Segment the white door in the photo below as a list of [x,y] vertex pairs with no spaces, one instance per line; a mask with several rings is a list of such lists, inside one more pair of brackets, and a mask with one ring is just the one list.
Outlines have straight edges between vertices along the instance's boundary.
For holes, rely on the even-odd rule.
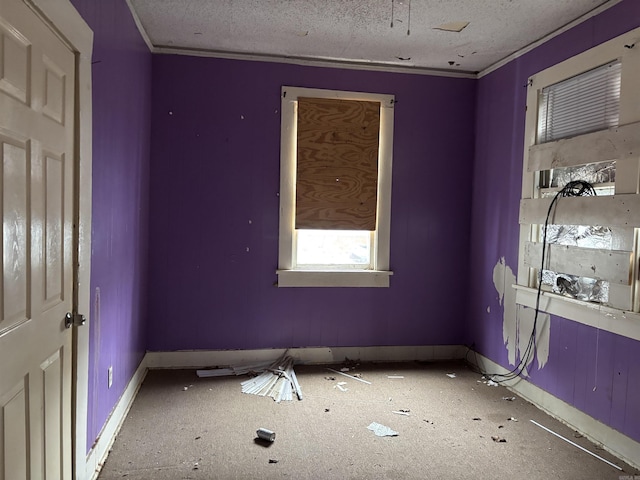
[[0,480],[44,479],[71,479],[72,329],[65,329],[65,314],[72,309],[73,289],[72,267],[73,255],[74,81],[74,55],[22,0],[0,0],[0,156],[2,163],[0,174],[2,216],[2,271],[0,303]]

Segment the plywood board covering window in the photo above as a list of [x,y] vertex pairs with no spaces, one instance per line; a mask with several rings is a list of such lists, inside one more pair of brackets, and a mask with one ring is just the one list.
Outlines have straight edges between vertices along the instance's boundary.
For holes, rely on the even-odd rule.
[[373,231],[376,227],[378,168],[380,125],[380,102],[347,100],[326,98],[311,98],[299,97],[298,101],[296,198],[295,229],[366,230]]

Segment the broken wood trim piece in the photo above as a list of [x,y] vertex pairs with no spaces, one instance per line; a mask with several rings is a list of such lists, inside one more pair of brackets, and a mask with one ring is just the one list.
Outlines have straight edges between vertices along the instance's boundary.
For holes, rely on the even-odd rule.
[[640,121],[626,125],[541,144],[529,146],[529,153],[527,171],[532,172],[557,168],[561,168],[592,163],[633,158],[640,158]]
[[215,377],[228,376],[237,375],[234,369],[230,368],[217,368],[213,369],[200,369],[196,371],[197,376],[202,378]]
[[298,382],[297,377],[292,366],[290,373],[291,380],[296,394],[299,400],[303,400],[303,395],[301,389],[301,388]]
[[359,381],[363,383],[371,385],[371,382],[349,375],[343,372],[342,372],[329,368],[326,369],[335,373],[339,374],[352,379],[355,380]]
[[394,411],[390,412],[392,413],[405,416],[410,416],[410,413],[405,411]]
[[283,400],[288,401],[292,400],[294,390],[300,400],[302,400],[302,393],[293,369],[294,361],[292,357],[287,356],[286,351],[283,356],[274,362],[270,363],[268,367],[264,368],[262,373],[256,377],[241,382],[242,392],[262,396],[269,396],[279,403]]
[[[633,252],[626,251],[586,248],[565,245],[549,244],[546,248],[544,263],[546,269],[567,274],[593,278],[623,285],[631,285]],[[539,268],[542,260],[542,251],[543,243],[525,242],[524,259],[525,265],[532,268]]]
[[615,468],[623,472],[623,469],[617,465],[592,452],[570,440],[555,432],[546,427],[531,419],[530,422],[548,432],[570,444],[589,454]]
[[[562,197],[558,199],[549,219],[549,224],[570,225],[596,225],[601,226],[640,227],[640,195],[634,194],[621,194],[623,195],[602,196]],[[544,224],[551,203],[554,198],[540,198],[536,199],[521,199],[519,221],[521,225],[532,224]]]
[[205,377],[214,377],[235,375],[237,376],[246,374],[252,372],[262,372],[270,367],[274,362],[269,361],[267,362],[261,362],[239,366],[231,366],[227,368],[216,368],[198,369],[196,372],[198,377],[204,378]]

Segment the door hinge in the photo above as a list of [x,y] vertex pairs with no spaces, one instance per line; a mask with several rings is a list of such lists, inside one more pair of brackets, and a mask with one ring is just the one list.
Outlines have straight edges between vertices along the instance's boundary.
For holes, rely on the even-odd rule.
[[65,326],[67,329],[73,326],[81,326],[85,324],[86,320],[84,315],[77,313],[68,312],[65,316]]

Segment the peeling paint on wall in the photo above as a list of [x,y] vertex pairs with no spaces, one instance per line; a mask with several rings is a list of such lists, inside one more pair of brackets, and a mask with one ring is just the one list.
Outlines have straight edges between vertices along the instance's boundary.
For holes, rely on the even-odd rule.
[[[512,270],[506,263],[503,256],[496,264],[493,270],[493,282],[498,295],[498,300],[503,309],[503,341],[507,349],[509,364],[515,366],[519,360],[525,354],[533,328],[535,316],[535,310],[530,308],[516,305],[516,291],[512,287],[516,282],[516,278]],[[538,316],[535,351],[539,370],[548,362],[550,326],[549,314],[539,312]],[[525,367],[529,366],[534,358],[532,354]],[[522,373],[527,374],[526,370]]]
[[493,271],[493,282],[499,297],[499,302],[503,307],[503,341],[507,348],[508,352],[508,360],[511,365],[515,365],[516,353],[517,348],[516,344],[517,338],[516,323],[516,314],[515,291],[511,286],[516,283],[516,278],[510,267],[506,265],[504,256],[496,264]]
[[[546,365],[549,355],[550,318],[548,313],[539,312],[537,322],[535,344],[535,356],[538,365],[538,369],[542,369]],[[518,356],[521,357],[525,353],[533,328],[535,316],[535,309],[529,308],[518,304],[517,319],[518,345]],[[533,354],[527,363],[526,368],[533,362]]]

